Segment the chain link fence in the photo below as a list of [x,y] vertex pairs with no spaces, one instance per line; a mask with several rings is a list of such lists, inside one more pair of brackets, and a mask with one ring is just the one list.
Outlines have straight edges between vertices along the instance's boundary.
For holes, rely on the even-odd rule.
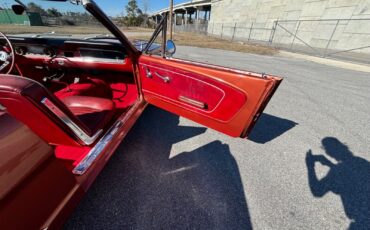
[[208,35],[211,35],[219,37],[223,39],[234,40],[232,41],[250,42],[269,43],[270,36],[273,30],[271,27],[263,27],[257,24],[252,23],[247,25],[243,25],[236,23],[210,23],[208,26]]
[[249,43],[257,43],[295,52],[300,52],[323,57],[337,58],[366,63],[370,63],[370,18],[363,18],[359,19],[332,19],[310,20],[289,20],[273,21],[269,23],[261,23],[253,22],[244,24],[236,23],[220,23],[190,24],[183,26],[176,26],[174,31],[183,31],[204,34],[217,37],[228,40]]
[[[186,24],[179,25],[175,25],[174,27],[174,31],[177,32],[188,32],[197,33],[205,35],[209,34],[208,33],[208,21],[204,20],[200,20],[196,22],[190,22]],[[180,21],[179,18],[178,20]]]
[[101,26],[101,25],[95,18],[91,17],[75,17],[68,15],[65,15],[57,17],[47,16],[42,16],[42,21],[44,25],[53,26],[62,26],[66,25],[73,26]]
[[270,44],[278,47],[295,51],[303,52],[318,56],[336,58],[357,61],[366,63],[370,63],[370,19],[366,18],[360,19],[338,19],[316,20],[294,20],[278,21],[274,22],[274,31],[271,38]]

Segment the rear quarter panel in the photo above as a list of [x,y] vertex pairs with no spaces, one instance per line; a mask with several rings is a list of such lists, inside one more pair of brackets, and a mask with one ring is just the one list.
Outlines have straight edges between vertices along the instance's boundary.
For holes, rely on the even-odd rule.
[[82,197],[82,193],[78,187],[75,179],[54,156],[53,148],[42,140],[29,129],[21,123],[6,113],[0,111],[0,229],[38,229],[46,227],[61,225],[62,220],[66,218],[66,209],[71,208],[71,200]]

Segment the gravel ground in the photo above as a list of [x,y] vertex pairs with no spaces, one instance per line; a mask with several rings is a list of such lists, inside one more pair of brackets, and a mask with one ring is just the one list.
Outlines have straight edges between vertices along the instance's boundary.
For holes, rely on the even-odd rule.
[[[285,77],[284,81],[266,109],[249,139],[234,139],[153,107],[149,107],[130,132],[82,202],[66,224],[64,229],[293,229],[348,229],[370,229],[370,187],[370,125],[369,121],[370,107],[370,74],[327,66],[308,61],[283,57],[264,56],[225,51],[187,47],[179,47],[177,57],[272,74]],[[306,154],[311,149],[314,156]]]

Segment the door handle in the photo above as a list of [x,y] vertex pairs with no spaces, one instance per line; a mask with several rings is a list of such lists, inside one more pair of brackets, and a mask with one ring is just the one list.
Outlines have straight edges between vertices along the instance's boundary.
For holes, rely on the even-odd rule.
[[164,83],[169,83],[170,82],[170,78],[165,76],[160,75],[159,73],[155,72],[155,75],[164,81]]
[[153,77],[151,72],[150,72],[149,68],[145,67],[144,68],[144,69],[146,73],[146,75],[148,78],[152,78]]
[[[165,82],[163,83],[168,83],[170,82],[170,78],[165,76],[160,75],[159,73],[155,72],[154,75],[163,80]],[[151,78],[149,79],[153,78],[153,75],[151,71],[150,71],[148,67],[144,67],[144,68],[147,78]]]

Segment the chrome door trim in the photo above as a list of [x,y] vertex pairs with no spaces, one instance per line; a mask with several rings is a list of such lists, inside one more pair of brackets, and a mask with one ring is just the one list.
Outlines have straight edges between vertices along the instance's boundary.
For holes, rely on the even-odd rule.
[[0,105],[0,111],[5,111],[6,109],[6,107],[1,104]]
[[73,174],[81,175],[85,173],[86,171],[92,164],[95,160],[102,152],[122,126],[124,124],[120,121],[119,121],[115,123],[115,124],[103,137],[96,145],[87,155],[73,170]]
[[86,145],[90,145],[94,143],[96,141],[103,131],[103,129],[98,130],[92,137],[90,136],[85,132],[76,124],[62,111],[52,102],[47,98],[45,98],[40,102],[47,108],[60,119],[63,123],[67,125],[80,140]]
[[83,175],[90,167],[95,161],[104,151],[104,150],[115,136],[116,135],[125,135],[121,133],[117,134],[138,109],[140,104],[140,100],[137,100],[133,106],[131,107],[127,113],[121,116],[121,117],[97,143],[77,166],[73,169],[73,173],[77,175]]
[[186,103],[201,109],[207,109],[207,107],[208,107],[206,103],[193,99],[191,99],[191,98],[180,95],[179,98],[179,100]]

